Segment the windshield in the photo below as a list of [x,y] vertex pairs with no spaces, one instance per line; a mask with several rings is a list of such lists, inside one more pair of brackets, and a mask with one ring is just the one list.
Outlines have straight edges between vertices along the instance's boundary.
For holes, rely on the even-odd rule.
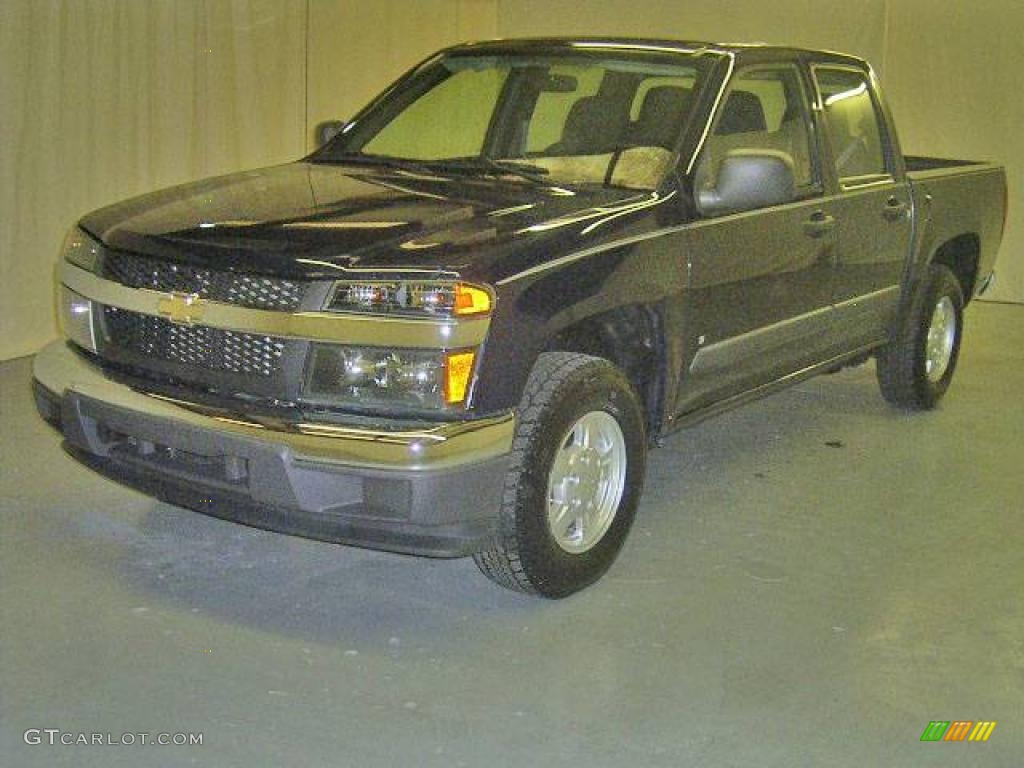
[[315,157],[322,161],[356,160],[417,166],[442,172],[505,175],[552,184],[603,184],[638,189],[654,189],[675,160],[675,150],[694,103],[705,60],[682,53],[632,55],[582,52],[551,55],[449,55],[420,68],[346,128],[345,132]]

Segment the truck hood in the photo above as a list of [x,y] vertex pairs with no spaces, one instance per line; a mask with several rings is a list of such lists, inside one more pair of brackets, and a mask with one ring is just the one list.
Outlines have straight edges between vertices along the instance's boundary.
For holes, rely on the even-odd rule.
[[217,268],[296,278],[336,277],[341,269],[367,270],[404,268],[455,271],[482,279],[493,278],[497,252],[508,252],[508,245],[572,232],[576,235],[602,217],[620,219],[633,208],[646,209],[656,194],[619,189],[570,189],[511,177],[475,177],[426,174],[391,168],[299,162],[198,181],[130,199],[93,212],[82,219],[81,226],[110,248]]

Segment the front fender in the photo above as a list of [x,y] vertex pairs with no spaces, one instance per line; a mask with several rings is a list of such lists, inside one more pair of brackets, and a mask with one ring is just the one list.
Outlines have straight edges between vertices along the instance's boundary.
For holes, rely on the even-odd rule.
[[536,359],[542,352],[557,349],[604,356],[624,369],[648,407],[649,415],[657,414],[650,426],[657,426],[672,365],[667,329],[678,325],[669,316],[679,310],[686,285],[686,263],[661,247],[662,238],[653,237],[610,247],[554,268],[500,284],[497,306],[482,359],[477,385],[475,407],[486,412],[514,408],[519,402]]

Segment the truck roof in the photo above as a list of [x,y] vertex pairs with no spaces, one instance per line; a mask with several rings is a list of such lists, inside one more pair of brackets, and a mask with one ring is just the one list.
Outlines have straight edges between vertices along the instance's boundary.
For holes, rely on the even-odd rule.
[[459,44],[445,50],[452,52],[526,53],[563,48],[607,48],[627,50],[690,53],[701,51],[729,55],[742,59],[743,63],[810,57],[820,61],[828,61],[863,67],[868,64],[864,59],[848,54],[831,51],[788,46],[772,45],[760,42],[744,43],[721,43],[705,41],[650,38],[616,37],[534,37],[498,39]]

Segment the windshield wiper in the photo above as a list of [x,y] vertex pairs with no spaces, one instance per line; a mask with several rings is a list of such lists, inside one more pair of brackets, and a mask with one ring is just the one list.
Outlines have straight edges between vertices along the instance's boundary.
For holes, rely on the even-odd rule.
[[521,161],[494,158],[487,156],[464,157],[434,160],[422,160],[385,155],[365,154],[361,152],[329,154],[326,159],[333,163],[349,163],[393,168],[419,173],[426,171],[468,174],[513,175],[535,183],[543,183],[543,177],[549,175],[549,170],[541,166]]
[[482,155],[477,157],[456,158],[434,161],[426,161],[430,168],[443,172],[470,173],[476,173],[492,175],[513,175],[535,183],[544,183],[543,177],[549,175],[549,170],[541,166],[521,161],[502,159]]
[[413,172],[422,173],[424,166],[424,161],[407,158],[403,158],[385,155],[366,154],[359,152],[329,154],[325,159],[332,163],[345,163],[392,168]]

